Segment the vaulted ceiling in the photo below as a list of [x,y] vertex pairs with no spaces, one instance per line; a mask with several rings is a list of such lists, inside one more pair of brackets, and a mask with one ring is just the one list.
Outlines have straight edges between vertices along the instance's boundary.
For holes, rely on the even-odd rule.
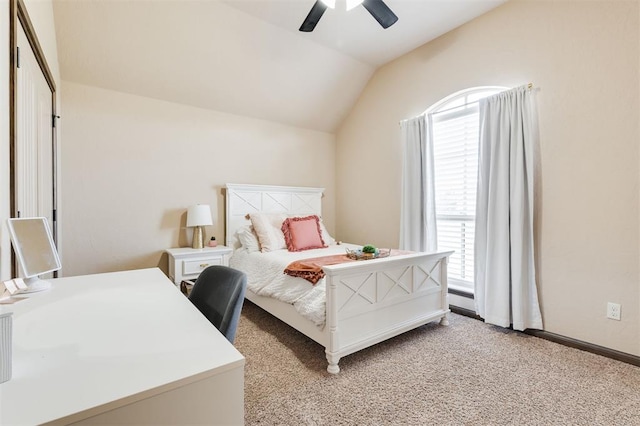
[[344,0],[338,0],[335,9],[328,9],[312,33],[302,33],[297,30],[316,0],[53,0],[60,70],[64,80],[219,111],[278,122],[298,127],[333,133],[348,113],[376,68],[507,1],[504,0],[385,0],[400,20],[385,31],[361,5],[346,13]]

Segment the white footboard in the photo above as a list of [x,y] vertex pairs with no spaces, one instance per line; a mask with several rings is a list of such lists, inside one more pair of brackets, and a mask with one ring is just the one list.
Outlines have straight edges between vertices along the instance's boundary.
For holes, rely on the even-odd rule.
[[447,324],[446,315],[450,312],[447,299],[447,266],[448,258],[453,252],[419,253],[324,267],[327,282],[326,319],[325,333],[327,333],[326,355],[329,363],[327,370],[334,374],[339,372],[338,363],[341,357],[370,346],[432,321],[440,319],[443,326]]

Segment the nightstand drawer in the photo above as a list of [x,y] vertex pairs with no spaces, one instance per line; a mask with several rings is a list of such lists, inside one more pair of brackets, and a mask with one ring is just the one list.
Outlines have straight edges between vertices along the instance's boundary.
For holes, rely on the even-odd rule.
[[183,275],[200,274],[206,267],[213,265],[222,265],[223,261],[222,257],[217,257],[213,258],[204,259],[196,260],[187,260],[183,261]]
[[176,286],[180,286],[181,282],[186,279],[192,280],[196,279],[201,272],[209,266],[216,265],[229,266],[229,259],[232,253],[232,249],[224,246],[219,246],[215,247],[206,247],[202,249],[182,248],[173,248],[164,250],[168,255],[168,275]]

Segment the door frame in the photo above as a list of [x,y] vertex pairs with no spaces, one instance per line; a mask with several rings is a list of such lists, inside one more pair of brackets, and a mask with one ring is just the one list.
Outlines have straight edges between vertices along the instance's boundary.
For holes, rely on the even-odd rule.
[[[48,64],[23,0],[9,0],[10,53],[9,112],[9,159],[10,167],[9,174],[10,202],[10,217],[17,217],[16,166],[16,156],[17,142],[16,138],[17,116],[17,37],[18,25],[21,25],[40,68],[51,91],[52,107],[52,166],[53,173],[52,180],[53,227],[52,231],[54,242],[58,245],[57,190],[57,177],[58,173],[57,162],[57,132],[56,119],[58,118],[56,106],[56,85]],[[12,251],[12,277],[17,273],[15,255]]]

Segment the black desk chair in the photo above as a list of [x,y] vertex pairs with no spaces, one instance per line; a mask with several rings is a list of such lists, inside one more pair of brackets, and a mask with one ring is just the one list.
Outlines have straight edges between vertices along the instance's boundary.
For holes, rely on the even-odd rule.
[[247,276],[242,272],[222,265],[215,265],[207,268],[199,275],[188,298],[196,307],[229,341],[233,344],[244,299],[247,282]]

